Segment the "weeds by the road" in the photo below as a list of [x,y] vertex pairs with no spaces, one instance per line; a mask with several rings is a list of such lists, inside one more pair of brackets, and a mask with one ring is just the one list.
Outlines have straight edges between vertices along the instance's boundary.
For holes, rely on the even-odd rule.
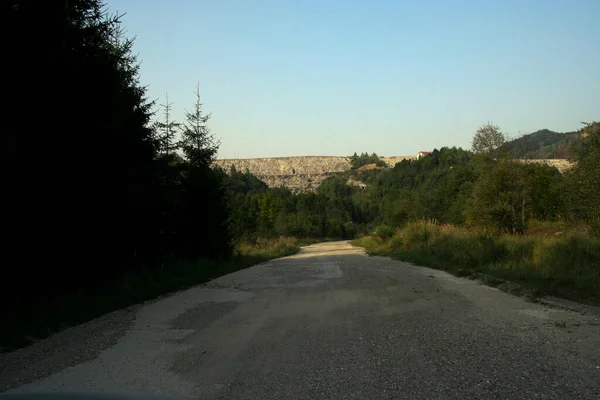
[[234,258],[238,257],[263,259],[265,260],[282,257],[293,254],[299,251],[299,243],[298,239],[287,237],[280,237],[276,238],[258,238],[251,241],[246,241],[237,245],[234,251]]
[[39,339],[71,326],[77,325],[112,311],[158,297],[165,294],[188,288],[226,274],[272,259],[294,254],[299,251],[296,239],[283,237],[272,239],[258,239],[251,243],[241,243],[236,246],[233,257],[229,260],[215,261],[202,259],[194,261],[177,261],[158,269],[128,274],[109,285],[102,286],[93,291],[82,291],[59,295],[40,304],[23,305],[12,309],[8,315],[2,316],[2,330],[0,330],[0,350],[8,351],[25,346]]
[[576,300],[600,303],[600,240],[581,232],[568,232],[558,236],[551,234],[536,234],[519,236],[507,235],[498,235],[451,226],[441,226],[431,222],[410,223],[389,237],[370,236],[355,240],[353,244],[364,247],[372,255],[384,255],[422,265],[445,270],[457,276],[467,276],[481,280],[486,284],[516,293],[525,291],[534,296],[553,295]]

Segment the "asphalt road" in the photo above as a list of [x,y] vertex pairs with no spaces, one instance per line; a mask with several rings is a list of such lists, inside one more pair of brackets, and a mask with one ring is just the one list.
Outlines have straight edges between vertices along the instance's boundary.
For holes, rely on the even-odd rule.
[[156,395],[203,399],[600,399],[600,309],[561,303],[554,305],[532,303],[469,280],[452,277],[445,273],[379,257],[368,257],[345,241],[308,246],[300,253],[225,276],[204,285],[140,306],[123,310],[61,333],[32,347],[0,357],[0,389],[15,393],[38,391],[85,391]]

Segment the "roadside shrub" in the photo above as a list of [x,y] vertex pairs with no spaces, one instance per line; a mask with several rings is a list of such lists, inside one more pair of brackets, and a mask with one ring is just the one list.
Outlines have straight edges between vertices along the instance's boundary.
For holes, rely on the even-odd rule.
[[348,221],[343,224],[344,237],[350,238],[355,237],[357,233],[357,229],[355,225],[352,221]]
[[276,238],[256,238],[251,242],[239,243],[235,250],[235,256],[253,257],[274,258],[281,257],[293,254],[298,251],[297,239],[290,237],[281,236]]
[[476,262],[480,264],[502,261],[506,255],[506,248],[498,241],[498,237],[488,232],[479,232],[475,234],[474,241],[474,246],[477,250],[477,255]]
[[420,221],[422,222],[409,223],[402,231],[402,236],[403,248],[410,249],[422,247],[427,248],[432,245],[439,236],[441,232],[440,227],[433,222],[427,221]]
[[370,254],[389,255],[399,259],[446,270],[460,276],[478,276],[486,283],[492,285],[505,284],[504,280],[513,282],[512,287],[517,283],[537,294],[552,294],[569,298],[600,301],[600,240],[583,232],[573,232],[563,235],[537,235],[533,236],[513,235],[495,235],[485,231],[459,228],[451,226],[439,226],[432,222],[424,221],[408,224],[389,238],[365,237],[354,244],[365,247]]
[[400,230],[399,230],[390,238],[389,245],[390,250],[395,251],[399,251],[402,249],[403,245],[402,231]]
[[504,251],[504,260],[510,262],[531,262],[536,244],[536,239],[530,237],[520,236],[512,236],[506,235],[497,239],[499,245],[503,247]]
[[477,261],[476,250],[473,245],[473,241],[469,234],[458,229],[447,229],[442,231],[434,246],[430,247],[430,252],[437,258],[444,260],[450,263],[454,263],[458,265],[472,267]]
[[550,221],[530,220],[527,224],[526,235],[547,236],[556,234],[556,233],[564,231],[566,227],[565,223],[562,221]]
[[[382,246],[382,241],[379,237],[373,236],[366,236],[359,238],[352,241],[352,245],[356,246],[363,247],[368,250],[370,254],[378,254],[383,251]],[[388,250],[390,249],[385,249]]]
[[533,263],[537,265],[541,272],[547,277],[559,277],[573,281],[580,280],[584,277],[598,280],[600,277],[600,240],[580,233],[576,233],[567,237],[556,239],[537,240],[534,252]]
[[388,225],[382,224],[376,227],[374,231],[374,234],[379,237],[383,239],[387,239],[391,238],[394,234],[396,230],[392,227]]

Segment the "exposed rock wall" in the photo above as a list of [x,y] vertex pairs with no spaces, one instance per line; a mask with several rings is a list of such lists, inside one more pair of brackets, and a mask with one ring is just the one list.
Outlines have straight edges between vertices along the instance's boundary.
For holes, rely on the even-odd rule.
[[[284,186],[295,192],[315,191],[325,179],[335,173],[351,170],[351,162],[349,157],[327,156],[303,156],[301,157],[259,158],[251,159],[224,159],[215,161],[215,165],[221,167],[228,173],[232,165],[240,172],[249,171],[263,181],[270,187],[277,187]],[[524,162],[543,163],[554,166],[562,172],[574,165],[567,160],[519,160]],[[415,160],[416,156],[381,157],[390,169],[404,159]]]
[[308,174],[312,175],[345,171],[350,170],[351,166],[349,157],[323,156],[304,156],[302,157],[289,157],[267,158],[243,159],[229,159],[217,160],[216,164],[222,167],[228,172],[232,164],[239,171],[244,171],[247,169],[257,177],[266,176]]
[[315,191],[318,186],[328,177],[337,172],[343,172],[351,169],[350,157],[324,156],[305,156],[301,157],[260,158],[252,159],[228,159],[218,160],[214,163],[228,172],[233,165],[240,173],[248,170],[253,174],[266,183],[270,187],[277,187],[284,186],[295,192]]
[[520,160],[518,161],[529,163],[545,164],[547,165],[556,167],[561,173],[563,173],[572,167],[576,163],[565,159],[529,159],[525,160]]
[[[327,156],[303,156],[300,157],[258,158],[252,159],[226,159],[218,160],[214,163],[228,172],[233,165],[240,173],[248,170],[271,187],[285,186],[295,192],[314,191],[328,177],[335,173],[351,170],[351,162],[349,157]],[[400,156],[398,157],[381,157],[390,168],[404,159],[415,159],[415,156]]]

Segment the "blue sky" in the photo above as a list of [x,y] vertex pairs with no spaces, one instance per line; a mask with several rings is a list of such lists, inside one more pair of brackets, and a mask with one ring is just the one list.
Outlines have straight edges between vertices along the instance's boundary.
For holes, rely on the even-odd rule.
[[129,36],[137,36],[134,49],[142,62],[141,82],[149,87],[149,97],[163,104],[165,92],[174,103],[174,117],[181,119],[194,102],[193,91],[198,82],[205,111],[214,113],[209,126],[221,142],[219,158],[239,158],[307,155],[348,155],[368,151],[387,156],[408,155],[445,146],[470,147],[471,138],[478,126],[492,120],[511,136],[544,128],[563,132],[580,128],[580,121],[600,120],[600,0],[407,1],[253,0],[107,0],[110,11],[126,12],[123,22]]

